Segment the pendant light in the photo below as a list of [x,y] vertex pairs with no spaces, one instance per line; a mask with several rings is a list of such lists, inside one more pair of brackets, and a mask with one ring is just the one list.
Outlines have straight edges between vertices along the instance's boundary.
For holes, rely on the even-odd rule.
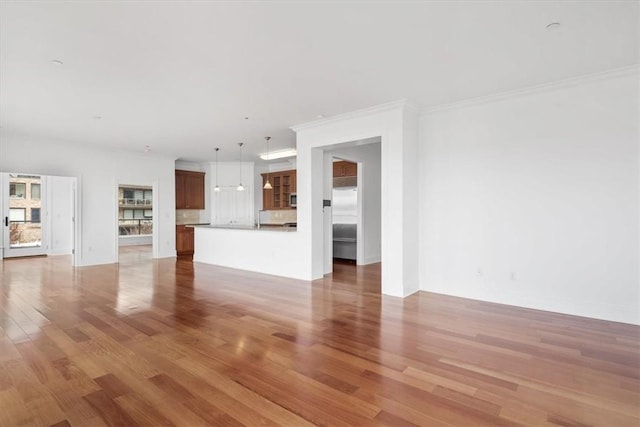
[[237,188],[237,191],[244,191],[245,189],[241,182],[242,180],[242,175],[241,177],[242,171],[242,150],[243,142],[239,143],[238,142],[240,154],[239,171],[239,178],[240,176],[239,184]]
[[220,189],[218,185],[218,153],[220,148],[218,147],[215,148],[216,154],[216,164],[215,162],[216,168],[216,184],[214,190],[214,192],[220,192]]
[[[267,179],[265,185],[264,183],[263,189],[267,190],[271,190],[273,188],[269,180],[269,168],[267,174]],[[269,154],[269,140],[272,138],[268,136],[264,138],[266,139],[267,145],[267,157]]]

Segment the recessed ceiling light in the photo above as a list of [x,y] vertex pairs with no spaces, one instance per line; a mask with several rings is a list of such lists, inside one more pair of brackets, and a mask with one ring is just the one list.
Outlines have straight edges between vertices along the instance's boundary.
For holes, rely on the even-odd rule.
[[53,59],[52,61],[51,59],[51,63],[58,65],[62,65],[65,63],[61,60],[57,59]]
[[151,151],[151,147],[148,145],[147,144],[144,148],[144,152],[149,152]]
[[97,115],[92,116],[92,118],[96,120],[100,120],[104,117]]
[[298,154],[297,153],[296,149],[288,149],[284,150],[278,151],[273,152],[260,154],[260,158],[263,160],[271,160],[283,158],[296,156]]
[[558,22],[553,22],[551,23],[547,24],[545,28],[548,30],[553,31],[551,30],[556,30],[560,28],[560,23]]

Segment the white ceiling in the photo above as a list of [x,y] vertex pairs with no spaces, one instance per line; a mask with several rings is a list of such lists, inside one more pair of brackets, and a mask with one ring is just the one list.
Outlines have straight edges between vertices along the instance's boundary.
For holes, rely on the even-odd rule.
[[[220,160],[237,160],[239,140],[245,142],[244,160],[257,160],[256,154],[265,150],[264,135],[272,136],[271,150],[295,146],[295,134],[287,128],[296,124],[404,98],[423,106],[431,106],[639,63],[638,1],[576,1],[338,2],[213,2],[161,1],[16,2],[0,1],[0,123],[3,133],[25,133],[46,138],[141,151],[149,144],[153,152],[199,161],[215,159],[213,147],[221,147]],[[544,29],[551,22],[562,23],[555,32]],[[64,66],[51,63],[53,59],[64,61]]]

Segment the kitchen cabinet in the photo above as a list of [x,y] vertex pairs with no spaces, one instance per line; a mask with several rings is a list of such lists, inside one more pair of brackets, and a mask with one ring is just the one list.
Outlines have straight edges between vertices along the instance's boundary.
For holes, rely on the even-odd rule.
[[346,161],[339,161],[333,163],[333,178],[342,177],[357,177],[357,163],[350,162]]
[[213,193],[212,200],[212,207],[213,217],[216,224],[221,225],[227,224],[234,225],[250,225],[254,223],[254,215],[253,192],[249,186],[245,186],[245,191],[237,191],[234,185],[231,187],[225,186],[218,192]]
[[296,170],[289,170],[287,171],[273,172],[262,174],[263,180],[263,187],[268,177],[268,178],[273,188],[270,190],[263,189],[263,210],[293,209],[289,203],[289,197],[291,194],[296,192]]
[[176,251],[178,256],[192,256],[194,253],[194,228],[183,225],[176,225]]
[[175,175],[176,209],[205,209],[205,173],[192,171],[176,170]]

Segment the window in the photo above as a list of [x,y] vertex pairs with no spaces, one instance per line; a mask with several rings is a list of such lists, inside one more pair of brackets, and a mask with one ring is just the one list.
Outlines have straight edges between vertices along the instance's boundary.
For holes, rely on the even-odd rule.
[[152,190],[145,190],[144,193],[144,200],[152,200]]
[[19,221],[24,222],[26,219],[26,209],[24,208],[10,208],[9,217],[10,221]]
[[10,198],[19,198],[24,199],[26,195],[26,183],[21,183],[11,182],[10,185]]
[[40,184],[32,183],[31,186],[31,199],[35,200],[39,200],[41,197],[41,186]]
[[41,212],[40,208],[31,208],[31,221],[37,223],[41,222]]
[[152,211],[153,213],[152,209],[145,209],[144,212],[144,218],[152,218]]
[[151,216],[152,210],[132,209],[124,209],[123,212],[123,219],[144,219],[148,218],[147,213]]
[[134,190],[130,189],[124,189],[123,192],[123,198],[126,199],[134,199]]

